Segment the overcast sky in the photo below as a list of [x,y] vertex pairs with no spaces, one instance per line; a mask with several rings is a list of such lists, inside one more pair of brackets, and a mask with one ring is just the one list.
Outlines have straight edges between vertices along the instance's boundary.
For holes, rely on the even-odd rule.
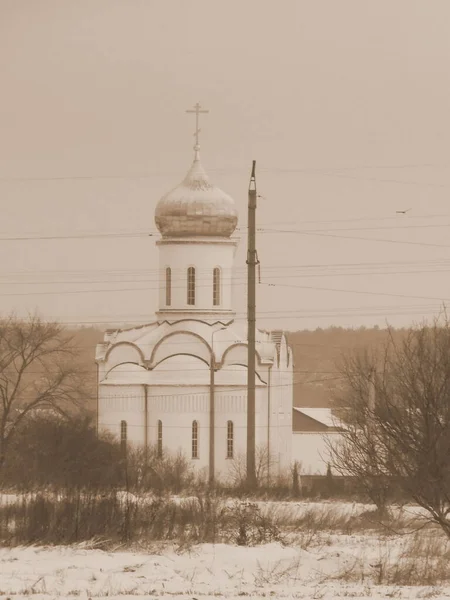
[[[191,164],[194,122],[184,111],[198,101],[211,111],[201,122],[202,161],[213,182],[234,197],[239,209],[242,240],[236,258],[235,307],[242,318],[245,313],[246,202],[251,160],[257,160],[258,210],[258,248],[262,282],[257,291],[260,325],[294,329],[333,325],[404,325],[435,313],[443,302],[450,302],[450,1],[443,0],[0,0],[0,312],[37,310],[45,317],[71,321],[151,321],[157,305],[157,253],[155,242],[154,208],[159,198],[181,180]],[[129,237],[10,240],[4,238],[59,236],[140,232],[142,237]]]

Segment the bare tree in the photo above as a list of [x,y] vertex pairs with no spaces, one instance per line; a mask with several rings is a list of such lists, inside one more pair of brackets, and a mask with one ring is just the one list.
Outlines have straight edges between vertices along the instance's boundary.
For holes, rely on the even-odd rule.
[[[268,452],[267,445],[256,446],[255,459],[255,466],[256,480],[258,487],[268,482],[270,473],[276,463],[273,457]],[[230,464],[229,479],[232,483],[234,485],[238,487],[245,487],[246,483],[246,453],[239,453]]]
[[346,358],[342,371],[347,388],[338,401],[339,415],[346,424],[339,443],[329,444],[334,468],[341,474],[355,476],[379,507],[385,506],[389,488],[396,485],[404,496],[413,500],[426,510],[429,518],[441,527],[450,538],[450,325],[447,319],[437,319],[431,324],[413,328],[397,341],[389,331],[387,341],[382,351]]
[[12,317],[0,320],[0,471],[4,464],[11,441],[18,432],[28,416],[34,412],[49,409],[55,412],[65,414],[70,407],[80,399],[81,393],[80,378],[75,361],[77,352],[72,340],[60,324],[45,322],[35,315],[25,320]]

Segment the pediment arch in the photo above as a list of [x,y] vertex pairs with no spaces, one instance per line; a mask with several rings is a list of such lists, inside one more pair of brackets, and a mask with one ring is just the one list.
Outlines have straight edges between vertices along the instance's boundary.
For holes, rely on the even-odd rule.
[[114,365],[125,363],[135,363],[141,365],[145,363],[145,357],[140,347],[133,343],[128,341],[120,341],[109,348],[105,355],[105,361]]
[[149,368],[154,368],[155,366],[171,356],[185,354],[192,356],[201,360],[209,365],[211,358],[211,348],[207,341],[200,335],[194,332],[186,330],[180,330],[169,333],[159,340],[153,349],[149,363]]
[[189,353],[183,352],[178,352],[178,353],[167,356],[152,366],[153,371],[155,369],[162,364],[177,356],[181,356],[190,357],[200,361],[209,367],[210,363],[208,361],[201,357],[197,355]]
[[130,371],[137,372],[147,370],[140,364],[135,362],[131,362],[125,361],[120,363],[116,364],[108,369],[105,374],[105,379],[112,373],[115,371],[120,372],[118,371],[123,372],[125,371],[122,367],[130,365]]
[[[224,366],[228,364],[240,364],[247,367],[247,343],[241,342],[237,342],[227,348],[223,354],[220,362],[220,366]],[[259,350],[255,350],[256,357],[258,365],[262,365],[261,357],[258,351]],[[234,355],[234,362],[230,362],[230,357],[232,361]]]

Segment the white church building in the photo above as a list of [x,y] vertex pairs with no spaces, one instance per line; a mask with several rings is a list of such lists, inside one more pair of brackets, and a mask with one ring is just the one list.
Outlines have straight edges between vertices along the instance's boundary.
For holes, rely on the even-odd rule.
[[[232,275],[234,258],[238,240],[233,236],[239,220],[233,199],[211,183],[200,161],[197,126],[193,163],[182,183],[160,199],[155,212],[155,222],[161,236],[157,243],[159,254],[159,306],[153,322],[133,328],[107,331],[103,342],[97,346],[96,357],[98,368],[98,429],[113,433],[124,443],[155,448],[158,453],[182,451],[196,468],[218,479],[226,479],[233,462],[245,456],[247,433],[247,325],[236,320],[232,304]],[[256,450],[269,457],[273,475],[290,467],[292,461],[293,373],[292,352],[282,331],[256,331]]]

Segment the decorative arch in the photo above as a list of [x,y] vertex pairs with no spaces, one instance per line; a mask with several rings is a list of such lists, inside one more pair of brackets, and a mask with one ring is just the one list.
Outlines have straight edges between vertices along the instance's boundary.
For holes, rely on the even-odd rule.
[[[222,366],[225,364],[225,360],[226,356],[230,353],[231,350],[237,347],[243,347],[247,348],[247,343],[243,342],[238,342],[228,347],[223,354],[220,362],[220,366]],[[258,350],[255,350],[258,365],[262,366],[262,360]]]
[[[133,343],[128,341],[121,341],[108,348],[104,360],[107,361],[111,353],[121,347],[125,346],[130,347],[135,351],[136,351],[143,364],[145,362],[145,358],[143,352],[140,347]],[[131,361],[121,361],[124,362],[133,362]]]
[[[231,363],[227,365],[221,364],[219,368],[221,368],[229,366],[240,366],[246,369],[247,369],[247,365],[246,364],[238,363]],[[268,382],[262,379],[261,375],[255,369],[255,374],[256,376],[262,384],[267,385]]]
[[207,366],[209,367],[210,363],[206,360],[200,356],[189,353],[178,352],[176,353],[175,353],[165,357],[158,362],[153,365],[151,369],[155,369],[160,365],[166,361],[176,356],[189,356],[201,361],[202,362]]
[[[177,336],[190,336],[196,339],[201,341],[204,346],[207,350],[207,355],[210,362],[211,358],[212,350],[210,345],[200,334],[190,331],[185,330],[181,330],[169,333],[160,339],[155,345],[150,356],[149,365],[152,365],[151,368],[154,368],[154,363],[158,364],[164,359],[158,360],[156,359],[157,353],[160,348],[166,341],[172,337]],[[206,357],[196,356],[201,359],[206,360]],[[170,355],[166,356],[163,357],[168,359]],[[181,352],[177,352],[174,354],[181,354]],[[206,364],[210,364],[208,360]]]
[[144,366],[138,363],[133,362],[129,361],[126,361],[119,363],[110,368],[105,374],[105,380],[108,376],[108,375],[118,367],[122,366],[123,365],[133,365],[139,367],[144,370],[147,371]]

